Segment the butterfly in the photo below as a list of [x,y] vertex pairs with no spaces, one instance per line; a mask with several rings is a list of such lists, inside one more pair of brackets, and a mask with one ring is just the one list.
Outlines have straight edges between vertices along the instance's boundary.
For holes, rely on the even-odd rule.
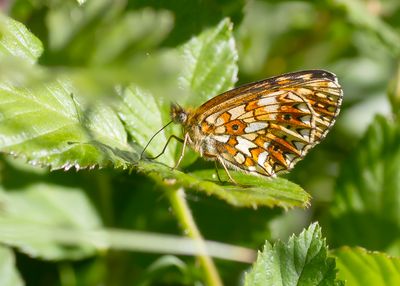
[[176,165],[181,162],[185,148],[188,145],[206,159],[215,160],[221,163],[231,180],[235,182],[229,172],[228,168],[242,171],[246,173],[270,177],[293,168],[296,163],[306,155],[309,150],[324,138],[334,123],[339,112],[342,101],[343,93],[336,76],[332,73],[322,70],[307,70],[280,75],[241,86],[223,93],[209,100],[199,107],[194,109],[186,109],[176,104],[171,104],[171,116],[172,122],[182,125],[184,134],[182,153]]

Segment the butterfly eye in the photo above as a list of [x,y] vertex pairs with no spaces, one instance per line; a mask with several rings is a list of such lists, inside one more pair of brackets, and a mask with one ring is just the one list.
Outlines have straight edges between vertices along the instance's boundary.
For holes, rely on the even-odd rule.
[[187,118],[187,114],[185,112],[181,112],[180,114],[179,112],[178,118],[179,116],[179,121],[183,123],[186,122]]

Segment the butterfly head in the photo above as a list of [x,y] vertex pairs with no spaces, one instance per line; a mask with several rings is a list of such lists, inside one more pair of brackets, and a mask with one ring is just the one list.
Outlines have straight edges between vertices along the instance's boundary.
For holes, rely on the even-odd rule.
[[188,113],[179,105],[175,103],[172,103],[171,106],[170,111],[170,115],[173,122],[184,125],[187,122],[188,118]]

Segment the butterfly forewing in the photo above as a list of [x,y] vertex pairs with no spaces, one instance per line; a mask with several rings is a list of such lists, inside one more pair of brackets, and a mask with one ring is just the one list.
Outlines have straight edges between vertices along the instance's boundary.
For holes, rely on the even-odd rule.
[[[269,176],[292,168],[296,162],[306,154],[308,150],[323,139],[334,122],[339,111],[342,99],[342,91],[337,81],[336,76],[329,72],[318,70],[312,70],[286,74],[243,86],[224,93],[208,101],[192,113],[188,122],[188,126],[200,126],[204,138],[211,138],[215,144],[215,154],[208,154],[225,162],[228,166],[238,168],[248,172]],[[192,140],[203,140],[203,138],[192,138]]]

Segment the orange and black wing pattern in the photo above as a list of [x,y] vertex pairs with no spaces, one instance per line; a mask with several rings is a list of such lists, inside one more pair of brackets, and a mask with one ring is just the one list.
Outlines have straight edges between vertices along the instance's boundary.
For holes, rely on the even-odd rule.
[[304,157],[308,150],[321,141],[334,123],[339,112],[342,100],[342,90],[335,75],[329,72],[321,70],[310,70],[290,73],[249,84],[231,90],[213,98],[195,110],[190,119],[191,124],[200,125],[203,134],[215,140],[217,147],[216,157],[230,167],[265,176],[273,176],[277,173],[291,169],[298,160]]

